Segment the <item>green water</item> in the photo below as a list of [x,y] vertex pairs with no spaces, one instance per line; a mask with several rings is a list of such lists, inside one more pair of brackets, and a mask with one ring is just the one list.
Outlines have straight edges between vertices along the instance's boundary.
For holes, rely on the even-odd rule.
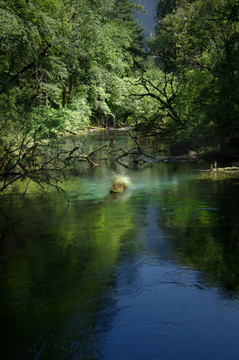
[[[219,177],[215,174],[205,174],[197,170],[207,165],[192,163],[163,163],[153,166],[124,169],[132,182],[132,187],[115,198],[108,193],[113,171],[122,171],[121,166],[99,154],[99,166],[92,169],[86,164],[77,177],[69,178],[64,185],[68,195],[68,199],[63,195],[50,192],[43,194],[34,193],[24,198],[10,196],[1,200],[0,207],[0,349],[1,359],[79,359],[164,359],[239,359],[238,333],[239,329],[239,191],[239,177]],[[105,133],[88,135],[93,149],[106,141]],[[129,146],[130,140],[122,133],[118,139],[118,146]]]

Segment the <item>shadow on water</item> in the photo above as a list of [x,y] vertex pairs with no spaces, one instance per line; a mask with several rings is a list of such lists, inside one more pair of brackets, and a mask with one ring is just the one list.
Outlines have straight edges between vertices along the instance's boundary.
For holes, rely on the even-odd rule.
[[114,286],[114,269],[120,256],[120,243],[125,236],[132,239],[133,227],[132,218],[124,215],[124,205],[118,203],[117,208],[112,208],[112,198],[108,197],[96,203],[94,199],[89,200],[75,200],[69,207],[63,198],[50,198],[46,201],[23,200],[14,207],[4,207],[4,215],[1,219],[1,273],[0,277],[1,295],[1,330],[5,333],[1,340],[1,350],[7,359],[21,358],[26,359],[38,358],[45,359],[74,358],[85,359],[98,358],[99,351],[98,346],[103,330],[108,328],[117,307],[108,290]]
[[[198,176],[196,164],[160,164],[151,168],[127,171],[134,185],[122,194],[113,197],[108,193],[112,172],[115,168],[103,166],[87,171],[79,179],[71,179],[66,183],[69,199],[69,204],[64,196],[51,193],[22,199],[12,197],[1,203],[0,222],[0,308],[1,352],[4,359],[148,359],[236,359],[239,354],[237,335],[239,328],[239,273],[238,179],[223,179],[216,181]],[[104,142],[105,138],[99,140],[94,133],[94,144]]]

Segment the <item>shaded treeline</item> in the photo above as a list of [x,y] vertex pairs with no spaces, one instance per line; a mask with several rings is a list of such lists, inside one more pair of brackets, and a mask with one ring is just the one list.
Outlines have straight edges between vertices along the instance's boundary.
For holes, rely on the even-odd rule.
[[155,36],[149,39],[149,50],[154,57],[157,65],[157,73],[154,67],[144,75],[142,81],[142,97],[149,97],[159,105],[160,110],[152,106],[151,117],[147,119],[146,123],[157,131],[174,134],[175,140],[179,140],[195,149],[214,147],[223,151],[229,151],[235,146],[238,150],[239,140],[239,75],[238,71],[239,57],[239,5],[238,1],[226,0],[162,0],[158,2],[157,13],[157,24]]

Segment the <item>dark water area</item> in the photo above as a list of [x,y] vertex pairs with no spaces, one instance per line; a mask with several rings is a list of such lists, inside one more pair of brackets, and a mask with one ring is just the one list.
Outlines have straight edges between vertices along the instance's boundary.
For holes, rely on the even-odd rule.
[[[198,359],[235,360],[239,358],[239,207],[239,177],[221,177],[214,173],[204,173],[199,170],[208,164],[186,163],[164,163],[124,170],[132,182],[132,186],[119,196],[108,195],[112,171],[122,171],[121,167],[112,161],[100,159],[100,166],[92,169],[87,166],[82,174],[66,181],[67,199],[64,195],[52,193],[34,194],[23,198],[12,196],[1,199],[0,206],[0,360],[54,359],[101,360]],[[93,149],[106,141],[103,133],[88,135]],[[127,147],[130,143],[125,134],[119,134],[119,146]]]

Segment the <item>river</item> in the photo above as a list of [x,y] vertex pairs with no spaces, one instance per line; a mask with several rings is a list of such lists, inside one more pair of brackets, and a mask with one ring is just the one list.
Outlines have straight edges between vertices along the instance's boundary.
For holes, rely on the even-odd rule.
[[[127,168],[101,157],[98,167],[92,168],[86,163],[76,176],[65,181],[66,196],[52,192],[36,193],[23,197],[9,196],[0,202],[0,334],[0,358],[6,360],[50,360],[68,359],[85,360],[160,360],[210,360],[235,360],[239,358],[239,220],[239,177],[222,177],[212,173],[205,173],[200,170],[209,164],[167,162]],[[132,186],[118,196],[109,195],[112,172],[124,171],[131,178]],[[93,133],[86,136],[86,140],[91,142],[93,148],[103,144],[106,140],[104,133]],[[121,132],[115,145],[127,148],[130,140]]]

